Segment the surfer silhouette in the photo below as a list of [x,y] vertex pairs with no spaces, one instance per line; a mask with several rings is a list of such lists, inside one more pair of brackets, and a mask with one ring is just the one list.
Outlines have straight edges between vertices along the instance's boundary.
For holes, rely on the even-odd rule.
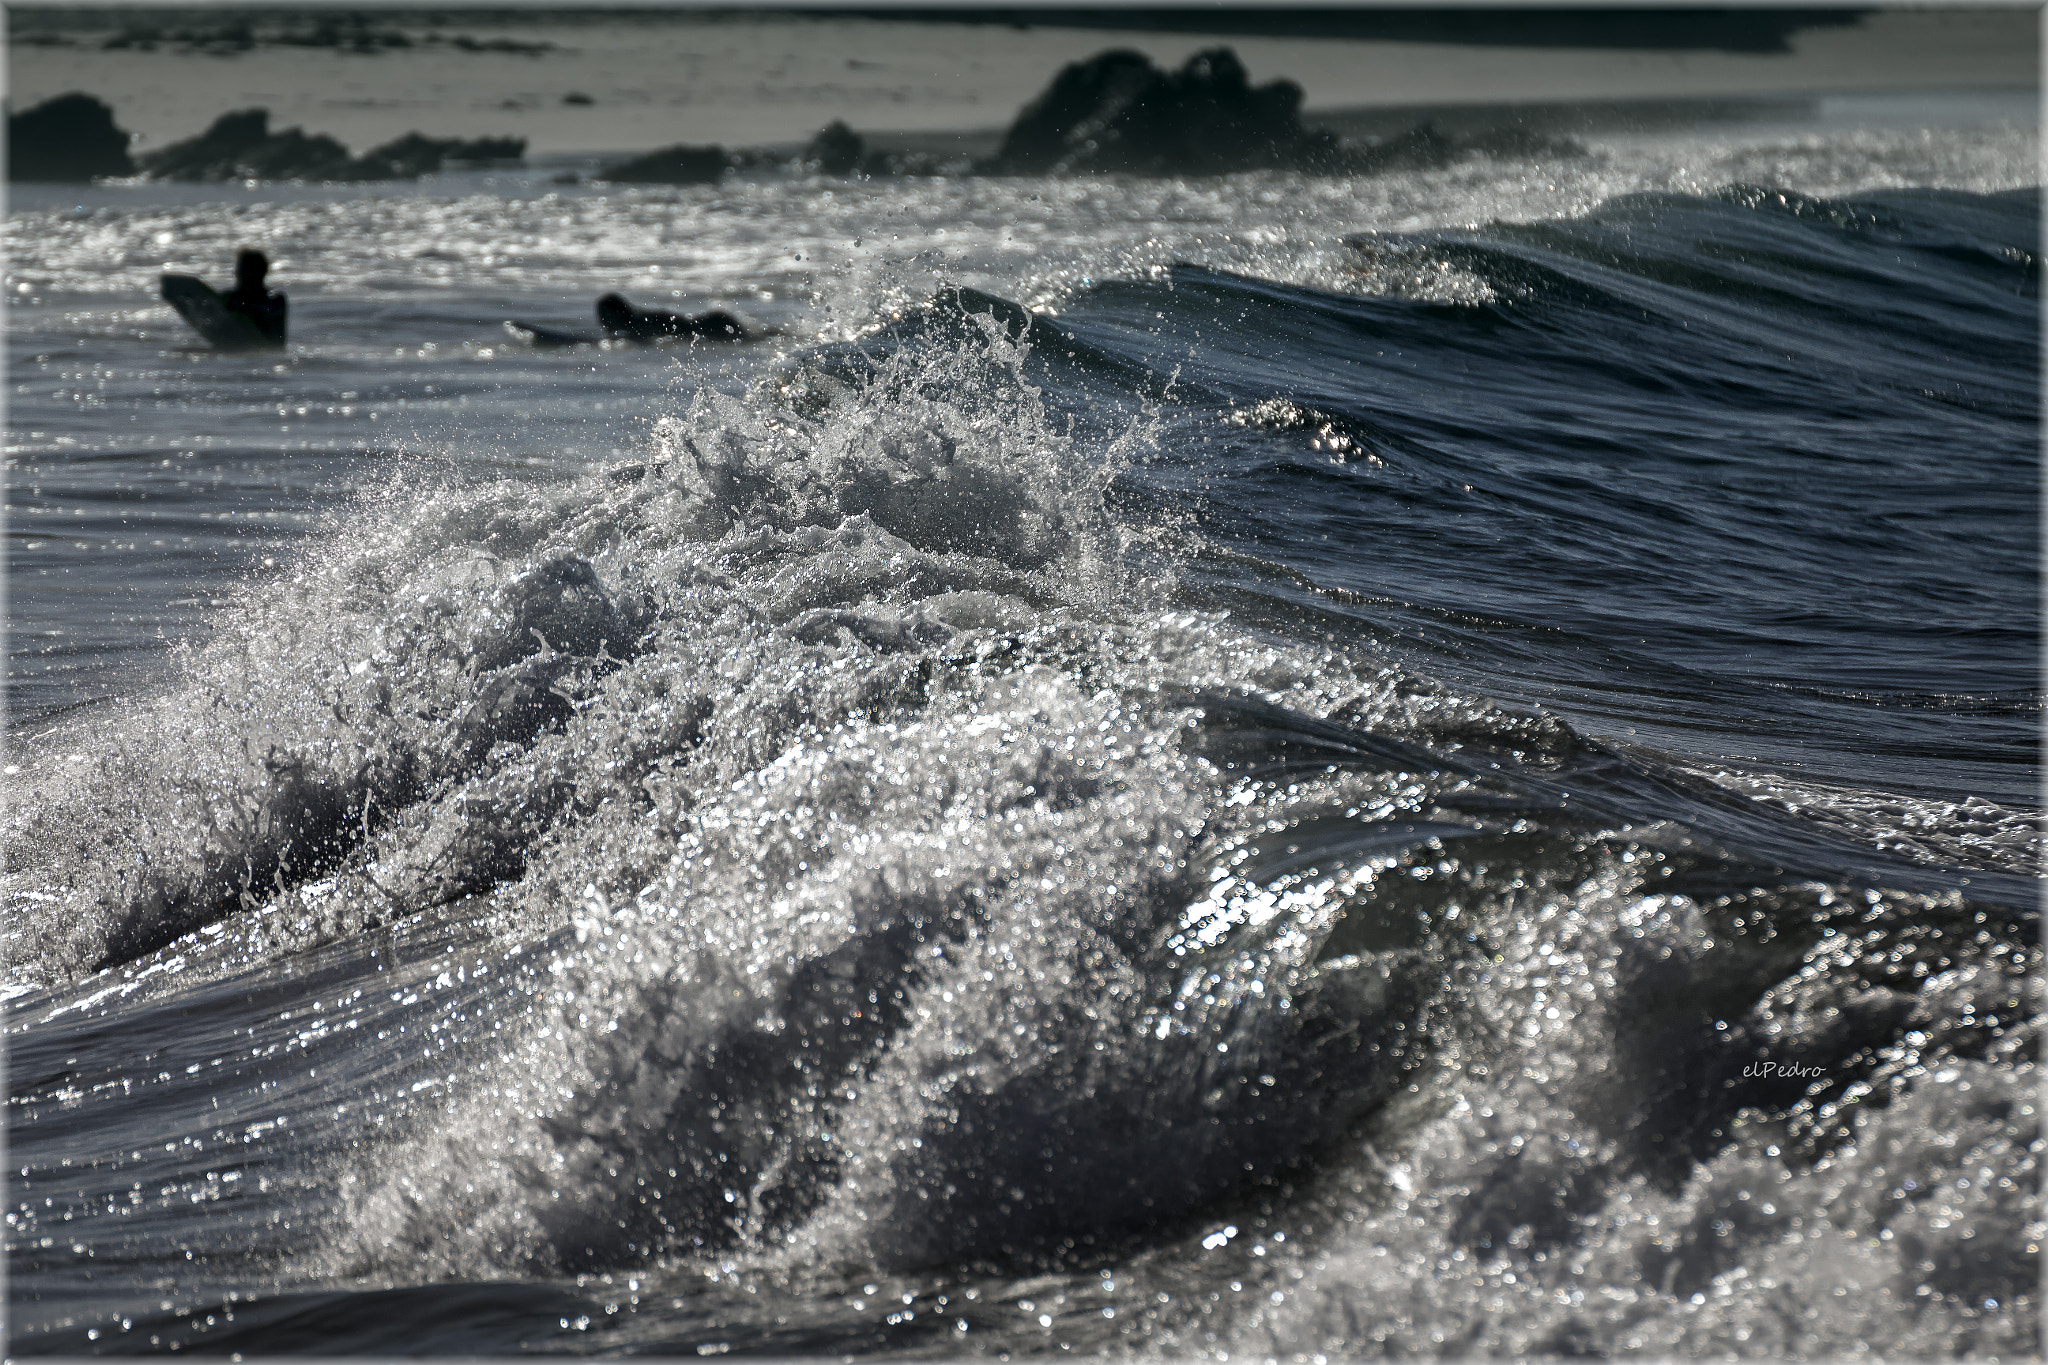
[[220,294],[194,275],[166,274],[161,279],[160,293],[183,320],[217,349],[233,351],[282,347],[286,340],[287,303],[284,294],[267,289],[265,282],[269,264],[262,252],[246,248],[237,255],[235,289]]
[[742,340],[746,334],[738,319],[723,311],[714,310],[695,317],[661,310],[635,308],[619,294],[609,293],[598,299],[596,306],[597,319],[608,338],[651,341],[669,338],[703,338],[717,340]]
[[248,319],[262,337],[281,346],[286,341],[287,302],[285,294],[267,289],[266,280],[269,264],[263,252],[244,248],[237,256],[235,288],[221,297],[228,309]]

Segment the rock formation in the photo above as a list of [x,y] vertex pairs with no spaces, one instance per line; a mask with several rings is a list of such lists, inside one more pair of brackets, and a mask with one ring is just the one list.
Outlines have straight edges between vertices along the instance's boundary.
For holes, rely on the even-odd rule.
[[347,147],[329,136],[306,134],[298,128],[270,132],[267,109],[252,109],[222,115],[205,133],[142,156],[142,168],[156,179],[208,182],[238,179],[313,179],[339,181],[407,179],[438,172],[447,161],[512,160],[524,155],[523,138],[433,139],[414,132],[374,149],[360,158],[352,158]]
[[1585,155],[1585,148],[1570,140],[1546,138],[1515,127],[1452,135],[1427,122],[1398,135],[1355,144],[1343,142],[1329,129],[1303,124],[1299,111],[1304,92],[1290,80],[1252,87],[1240,61],[1229,48],[1196,53],[1179,71],[1165,72],[1136,51],[1112,50],[1063,68],[1044,92],[1021,110],[996,154],[976,166],[982,173],[1023,175],[1094,172],[1164,175],[1216,174],[1263,169],[1362,174],[1443,167],[1475,154],[1499,156]]
[[90,95],[70,92],[8,118],[8,172],[11,180],[80,183],[99,177],[133,175],[136,169],[128,153],[130,135],[115,125],[111,108]]
[[273,134],[268,127],[268,110],[258,108],[222,114],[204,133],[141,156],[142,168],[154,178],[182,181],[205,182],[245,178],[316,177],[339,168],[350,160],[347,148],[332,138],[306,135],[297,127]]
[[632,184],[689,184],[714,183],[722,177],[730,160],[722,147],[679,144],[657,150],[612,166],[597,174],[595,179]]
[[851,174],[860,168],[866,152],[865,141],[842,120],[834,120],[815,135],[804,152],[802,161],[805,168],[825,175],[842,176]]
[[468,163],[517,161],[523,158],[526,143],[524,138],[435,139],[413,132],[391,142],[372,149],[351,164],[342,178],[353,179],[413,178],[438,172],[449,162]]
[[1195,54],[1178,72],[1162,71],[1136,51],[1114,50],[1063,68],[1045,92],[1019,113],[997,154],[980,168],[995,174],[1038,174],[1068,172],[1120,172],[1146,174],[1210,174],[1260,168],[1331,169],[1338,158],[1337,138],[1325,130],[1304,127],[1298,114],[1303,91],[1291,81],[1279,80],[1254,88],[1233,51],[1223,47]]

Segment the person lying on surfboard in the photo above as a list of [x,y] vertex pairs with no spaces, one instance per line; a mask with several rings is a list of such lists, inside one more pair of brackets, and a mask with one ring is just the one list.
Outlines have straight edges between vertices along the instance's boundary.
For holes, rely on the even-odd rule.
[[660,310],[636,308],[615,292],[601,296],[596,305],[597,318],[608,338],[649,341],[671,338],[703,338],[715,340],[743,340],[746,334],[737,318],[723,311],[713,310],[696,317]]
[[265,282],[269,266],[266,256],[258,250],[242,249],[236,258],[236,288],[220,296],[228,309],[248,319],[263,338],[277,345],[283,345],[286,339],[287,301],[283,293],[268,289]]

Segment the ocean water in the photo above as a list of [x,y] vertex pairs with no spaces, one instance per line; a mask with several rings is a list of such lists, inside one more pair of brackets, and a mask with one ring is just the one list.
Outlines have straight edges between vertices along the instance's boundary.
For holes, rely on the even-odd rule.
[[[1120,1353],[1289,1361],[1444,1353],[2028,1355],[2039,1347],[2039,141],[2026,117],[1711,129],[1376,179],[739,181],[679,191],[554,186],[546,172],[450,175],[406,187],[16,188],[9,230],[8,1236],[10,1352]],[[296,329],[282,357],[200,352],[152,292],[164,268],[220,274],[241,243],[269,250]],[[735,347],[531,350],[503,319],[579,325],[606,288],[647,304],[735,307],[760,335]]]

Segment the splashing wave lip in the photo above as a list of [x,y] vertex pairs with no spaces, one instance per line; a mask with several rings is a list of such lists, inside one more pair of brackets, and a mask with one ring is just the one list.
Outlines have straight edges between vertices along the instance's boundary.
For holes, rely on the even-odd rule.
[[[367,554],[307,565],[284,597],[248,600],[244,638],[195,661],[194,691],[206,701],[197,730],[178,734],[175,702],[161,716],[172,728],[111,745],[78,801],[113,822],[94,836],[133,849],[113,862],[89,856],[70,861],[68,903],[98,902],[34,953],[56,974],[124,962],[306,879],[368,860],[349,886],[401,913],[517,878],[525,847],[560,819],[577,819],[577,765],[546,739],[605,713],[611,675],[649,647],[649,635],[718,616],[727,678],[744,678],[773,634],[813,651],[859,648],[922,659],[894,685],[916,689],[932,664],[923,651],[957,631],[916,599],[972,618],[975,594],[1048,605],[1074,593],[1117,591],[1117,541],[1100,508],[1103,476],[1051,428],[1037,393],[1014,380],[1023,352],[991,332],[986,347],[988,410],[969,413],[936,397],[911,398],[936,359],[907,355],[878,364],[865,400],[825,421],[766,414],[714,395],[656,433],[664,457],[634,480],[543,495],[503,488],[430,501],[419,514],[379,526]],[[633,768],[673,765],[703,743],[704,702],[676,702],[665,733],[635,739]],[[53,816],[60,802],[28,805],[32,839],[58,849],[77,838]],[[744,717],[732,740],[744,748],[766,736],[761,717]],[[308,617],[305,594],[327,598],[328,615]],[[274,637],[303,642],[261,659]],[[902,605],[859,608],[880,593]],[[1033,577],[1058,561],[1060,581]],[[643,668],[626,689],[654,685]]]
[[[799,1248],[802,1259],[915,1265],[967,1255],[1011,1255],[1083,1231],[1091,1242],[1124,1224],[1181,1218],[1190,1197],[1202,1202],[1243,1179],[1236,1170],[1248,1157],[1267,1164],[1323,1140],[1374,1093],[1340,1057],[1363,1057],[1358,1022],[1388,1006],[1389,977],[1354,965],[1332,964],[1319,991],[1299,989],[1293,1008],[1266,999],[1265,977],[1238,991],[1222,1018],[1196,1025],[1203,1001],[1190,996],[1154,1031],[1150,1015],[1114,1021],[1101,1013],[1105,984],[1113,1001],[1143,987],[1131,980],[1121,989],[1102,980],[1117,952],[1097,935],[1079,934],[1089,967],[1081,1005],[1067,994],[1082,983],[1057,941],[1063,934],[1038,926],[1029,945],[970,930],[963,941],[919,937],[915,957],[931,956],[929,983],[862,952],[858,965],[799,971],[790,1000],[815,996],[823,980],[844,981],[873,1008],[877,978],[902,1004],[910,1037],[892,1044],[876,1066],[846,1076],[844,1093],[820,1096],[817,1080],[837,1074],[828,1038],[858,1028],[862,1007],[809,999],[801,1015],[782,1004],[753,1019],[760,980],[697,1056],[723,1055],[713,1076],[690,1064],[696,1084],[680,1082],[660,1042],[655,1072],[625,1061],[641,1047],[623,1013],[605,1022],[592,999],[616,1000],[623,960],[674,953],[674,946],[637,928],[641,917],[614,915],[580,921],[577,934],[597,956],[570,962],[578,1023],[605,1036],[603,1064],[582,1057],[574,1074],[609,1079],[573,1124],[558,1115],[541,1126],[560,1147],[509,1158],[516,1167],[560,1150],[595,1183],[561,1209],[577,1221],[513,1240],[504,1232],[504,1212],[489,1213],[491,1252],[446,1229],[446,1190],[404,1193],[422,1229],[398,1239],[415,1254],[423,1237],[440,1243],[430,1254],[473,1266],[476,1255],[552,1260],[578,1244],[602,1263],[635,1262],[656,1248],[719,1247],[738,1235]],[[810,1078],[809,1099],[796,1113],[736,1094],[787,1068],[763,1064],[761,1035],[807,1062],[791,1083]],[[702,1037],[702,1012],[684,1002],[722,999],[736,975],[696,972],[661,989],[686,993],[643,1017],[695,1020],[688,1034]],[[876,1211],[874,1199],[893,1197],[952,1200],[958,1217],[935,1224]],[[610,1115],[613,1094],[638,1105],[656,1073],[665,1078],[655,1105],[669,1114],[647,1130],[644,1110],[623,1135]],[[1130,1158],[1171,1131],[1183,1134],[1183,1164],[1144,1174]],[[626,1174],[660,1210],[616,1217],[583,1222],[618,1203],[607,1193]],[[809,1155],[744,1159],[767,1129],[794,1127]],[[1251,1100],[1271,1097],[1248,1113],[1228,1098],[1236,1068],[1263,1069]],[[1142,1071],[1155,1097],[1136,1120],[1126,1111],[1134,1067]],[[1340,994],[1354,1022],[1334,1029],[1322,1010],[1346,975],[1358,981]],[[1090,1060],[1101,1074],[1089,1085],[1056,1060],[1062,1053]],[[1269,1029],[1299,1020],[1304,1034],[1259,1042],[1260,1004]],[[831,1199],[819,1222],[778,1230],[821,1196]],[[1304,1074],[1315,1077],[1322,1104],[1304,1110]],[[1174,1106],[1194,1102],[1194,1128],[1172,1121]],[[734,1210],[730,1231],[711,1216],[721,1198]],[[1058,1175],[1048,1184],[1039,1161],[1056,1153]],[[372,1198],[369,1227],[381,1227],[382,1191]],[[1075,1204],[1077,1187],[1093,1190],[1085,1216]],[[574,1039],[578,1031],[558,1025],[543,1035]],[[473,1150],[479,1135],[463,1131],[457,1145]],[[693,1169],[704,1189],[676,1184]],[[1004,1158],[990,1144],[1025,1144]],[[994,1038],[1016,1047],[989,1052],[990,1023]],[[836,1019],[818,1017],[821,1004],[841,1010]],[[1307,1129],[1299,1120],[1321,1108],[1320,1118]],[[993,1005],[994,1021],[976,1015]]]

